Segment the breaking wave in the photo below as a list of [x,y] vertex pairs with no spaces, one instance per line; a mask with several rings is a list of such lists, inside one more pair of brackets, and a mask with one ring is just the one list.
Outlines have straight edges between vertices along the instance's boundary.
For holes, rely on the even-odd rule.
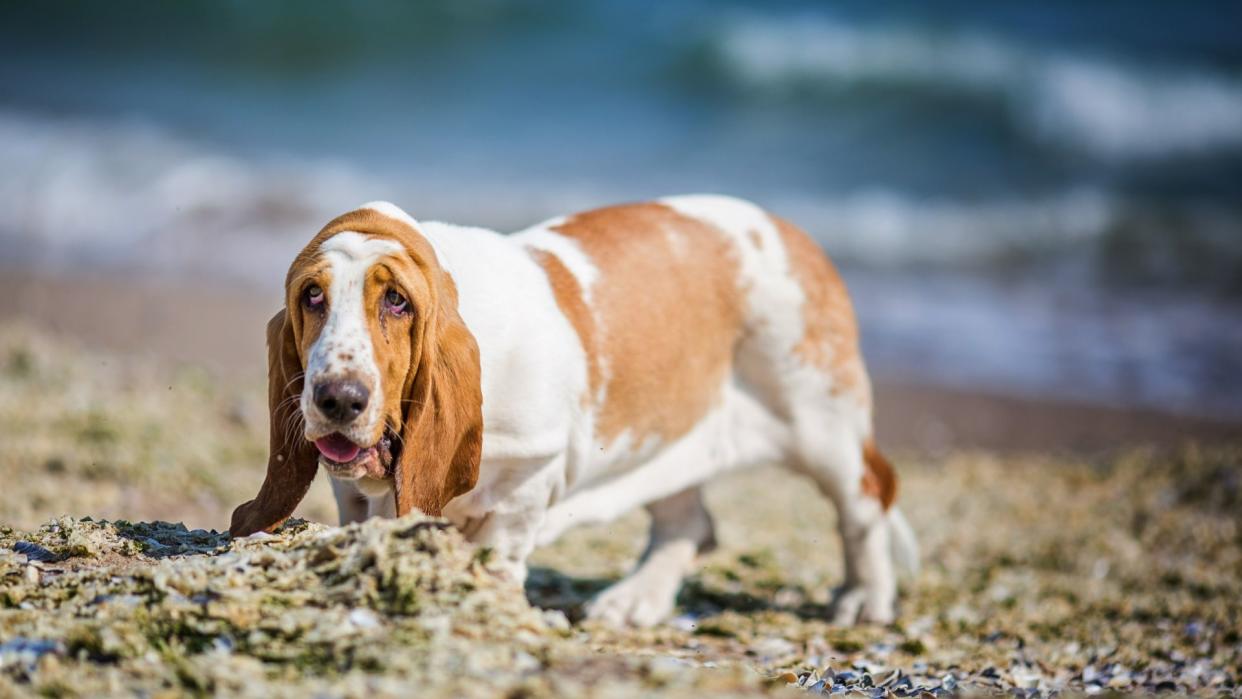
[[[512,231],[549,216],[632,197],[622,183],[579,184],[572,178],[550,181],[473,175],[469,182],[404,173],[380,174],[330,159],[295,159],[231,152],[189,140],[149,123],[84,119],[53,119],[0,110],[0,160],[21,177],[0,178],[0,205],[8,214],[0,224],[0,249],[6,258],[54,266],[98,264],[189,273],[220,274],[263,280],[272,279],[302,243],[328,219],[362,202],[378,199],[396,200],[420,218],[452,220]],[[1203,216],[1192,222],[1154,220],[1140,204],[1106,190],[1078,186],[1061,192],[1029,197],[1005,196],[969,201],[924,196],[888,189],[865,189],[814,196],[809,193],[763,197],[763,204],[803,224],[837,260],[880,268],[931,266],[942,269],[985,269],[997,263],[1079,261],[1126,235],[1137,236],[1131,248],[1159,250],[1169,260],[1206,250],[1213,263],[1226,265],[1216,275],[1226,277],[1242,266],[1242,240],[1228,211],[1216,219]],[[1211,264],[1197,263],[1198,282],[1210,281]],[[1107,258],[1102,264],[1129,264],[1132,258]]]
[[369,200],[392,199],[427,217],[504,227],[511,222],[539,220],[556,203],[602,201],[596,193],[570,187],[555,196],[519,189],[506,182],[476,189],[406,176],[383,177],[331,159],[293,159],[268,156],[251,156],[202,145],[148,122],[84,119],[55,119],[0,110],[0,159],[15,176],[0,178],[0,206],[8,213],[0,225],[0,258],[50,269],[100,266],[167,274],[238,278],[262,284],[280,283],[289,260],[311,235],[334,216]]
[[840,23],[827,18],[805,16],[778,18],[744,17],[722,24],[710,43],[726,71],[742,85],[759,90],[835,90],[867,85],[886,85],[956,93],[1001,100],[1024,133],[1042,143],[1083,150],[1098,158],[1124,160],[1192,155],[1242,147],[1242,79],[1203,68],[1140,64],[1058,51],[1048,51],[983,34],[943,33],[901,28],[876,28]]

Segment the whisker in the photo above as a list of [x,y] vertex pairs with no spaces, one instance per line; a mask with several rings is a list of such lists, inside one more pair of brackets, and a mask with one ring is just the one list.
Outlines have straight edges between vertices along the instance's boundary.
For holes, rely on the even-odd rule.
[[292,414],[284,433],[284,442],[286,446],[292,446],[296,439],[297,433],[304,427],[304,421],[300,412]]
[[305,372],[303,371],[297,373],[283,386],[282,391],[288,391],[293,384],[298,381],[302,380],[305,376]]
[[282,438],[282,442],[286,447],[290,446],[294,443],[299,428],[304,428],[305,423],[304,418],[300,410],[289,410],[281,417],[278,425],[274,426],[278,430]]

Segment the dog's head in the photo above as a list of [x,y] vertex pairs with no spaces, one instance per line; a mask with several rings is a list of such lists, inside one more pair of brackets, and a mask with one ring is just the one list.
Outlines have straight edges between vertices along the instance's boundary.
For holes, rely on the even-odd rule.
[[330,222],[296,257],[286,278],[286,305],[268,324],[270,436],[271,448],[267,476],[257,497],[234,510],[230,533],[239,536],[276,527],[290,515],[311,484],[318,464],[338,479],[393,479],[398,515],[415,509],[437,516],[448,501],[472,488],[477,480],[482,438],[480,367],[477,343],[458,313],[456,285],[411,217],[389,203],[366,205]]

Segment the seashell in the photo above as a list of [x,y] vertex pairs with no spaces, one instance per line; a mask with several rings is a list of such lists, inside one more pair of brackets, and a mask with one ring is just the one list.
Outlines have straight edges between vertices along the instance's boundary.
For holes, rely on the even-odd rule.
[[876,685],[880,687],[888,687],[893,685],[902,678],[902,673],[900,669],[894,670]]
[[37,544],[27,541],[22,540],[15,543],[12,548],[16,552],[20,554],[25,555],[28,560],[44,562],[56,562],[64,559],[64,556],[55,553]]

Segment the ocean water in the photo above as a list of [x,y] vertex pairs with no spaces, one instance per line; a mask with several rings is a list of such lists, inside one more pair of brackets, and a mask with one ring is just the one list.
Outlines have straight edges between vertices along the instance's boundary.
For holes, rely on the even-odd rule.
[[0,6],[0,207],[0,261],[51,269],[102,268],[132,273],[243,279],[262,286],[277,284],[292,253],[328,218],[363,201],[388,197],[418,217],[517,229],[548,216],[605,203],[683,192],[719,191],[751,198],[805,226],[842,267],[859,308],[866,352],[876,374],[1000,391],[1242,418],[1242,43],[1236,40],[1242,7],[1226,2],[861,3],[757,2],[512,2],[498,0],[411,4],[370,0],[336,5],[188,1],[153,9],[148,4],[57,2]]

